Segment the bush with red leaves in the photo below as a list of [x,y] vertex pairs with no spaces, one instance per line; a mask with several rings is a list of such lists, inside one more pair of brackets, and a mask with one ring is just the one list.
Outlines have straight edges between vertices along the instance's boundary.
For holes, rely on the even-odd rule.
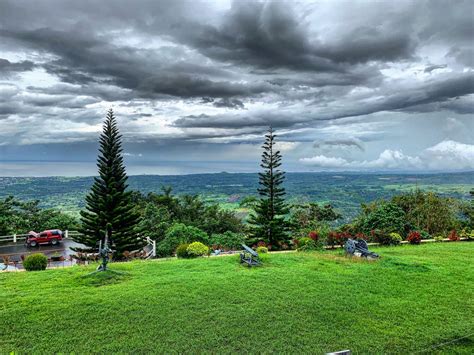
[[312,239],[312,240],[316,242],[317,241],[319,240],[319,235],[317,231],[311,231],[308,233],[308,237]]
[[449,233],[448,238],[451,241],[459,241],[460,239],[459,235],[457,234],[456,230],[453,230]]
[[350,238],[352,238],[351,234],[350,234],[346,232],[340,232],[332,231],[328,233],[327,244],[332,247],[336,245],[340,245],[342,247],[346,241]]
[[411,244],[420,244],[422,239],[420,232],[416,231],[412,231],[408,234],[407,241]]

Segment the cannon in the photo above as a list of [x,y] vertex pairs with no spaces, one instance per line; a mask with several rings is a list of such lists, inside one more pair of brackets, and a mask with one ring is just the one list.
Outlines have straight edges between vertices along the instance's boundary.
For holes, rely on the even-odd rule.
[[243,263],[247,264],[248,267],[256,266],[260,266],[261,262],[258,253],[243,243],[242,246],[241,244],[243,250],[240,254],[240,261],[241,265]]
[[379,258],[379,255],[375,253],[368,250],[368,245],[366,241],[362,239],[348,239],[345,244],[344,248],[347,254],[360,256],[368,258]]

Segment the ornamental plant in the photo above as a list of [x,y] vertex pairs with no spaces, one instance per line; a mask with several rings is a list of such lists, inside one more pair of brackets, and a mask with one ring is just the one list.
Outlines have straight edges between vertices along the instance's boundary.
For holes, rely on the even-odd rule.
[[317,231],[311,231],[308,233],[308,237],[312,239],[313,241],[317,242],[319,239],[319,235]]
[[442,242],[444,238],[443,236],[439,235],[434,237],[435,242]]
[[400,244],[400,243],[403,239],[399,233],[393,232],[394,233],[390,233],[389,236],[390,244],[393,245]]
[[186,250],[190,257],[197,257],[207,255],[209,251],[209,249],[207,246],[200,242],[194,242],[190,244],[189,245]]
[[210,243],[212,244],[214,249],[218,249],[231,250],[239,249],[241,245],[245,242],[245,238],[243,234],[231,232],[232,231],[227,231],[221,234],[213,234],[210,239]]
[[394,245],[398,244],[402,241],[402,237],[398,233],[394,232],[392,233],[388,233],[382,230],[372,230],[371,233],[371,238],[373,241],[382,245]]
[[407,241],[411,244],[420,244],[422,239],[420,232],[416,231],[412,231],[408,234]]
[[342,247],[348,239],[352,237],[350,233],[346,232],[342,232],[332,231],[328,234],[327,240],[327,244],[332,247],[336,245],[340,245]]
[[459,235],[457,234],[456,230],[453,230],[449,233],[448,238],[451,241],[459,241],[460,239]]
[[25,270],[30,271],[36,271],[45,270],[47,266],[48,261],[47,257],[44,254],[38,253],[34,254],[32,254],[26,257],[23,263]]
[[264,254],[268,253],[268,248],[267,248],[263,246],[259,246],[261,247],[257,247],[256,252],[259,254]]
[[301,251],[309,251],[318,249],[318,246],[316,242],[312,239],[308,237],[304,237],[300,239],[299,238],[298,249],[296,250]]
[[187,249],[189,246],[189,244],[185,243],[179,245],[176,250],[176,256],[179,258],[190,258],[190,256],[187,251]]

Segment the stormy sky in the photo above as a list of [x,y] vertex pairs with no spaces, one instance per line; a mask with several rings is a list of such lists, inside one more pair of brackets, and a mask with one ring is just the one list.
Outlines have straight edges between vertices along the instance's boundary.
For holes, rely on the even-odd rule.
[[98,136],[107,108],[114,108],[123,137],[128,171],[133,174],[150,173],[165,174],[227,171],[231,172],[258,171],[262,135],[270,125],[276,130],[286,169],[290,171],[441,171],[474,170],[474,1],[359,1],[339,0],[306,2],[208,1],[67,1],[1,0],[0,5],[0,175],[94,175]]

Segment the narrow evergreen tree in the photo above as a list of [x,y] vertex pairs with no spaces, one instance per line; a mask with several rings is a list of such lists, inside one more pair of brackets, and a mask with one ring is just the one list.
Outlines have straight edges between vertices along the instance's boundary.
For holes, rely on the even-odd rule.
[[81,232],[85,235],[75,238],[76,241],[92,248],[96,248],[100,240],[104,244],[106,226],[110,223],[109,238],[113,248],[117,253],[114,257],[120,257],[125,250],[131,251],[141,248],[144,244],[143,239],[137,237],[136,228],[139,218],[130,200],[131,192],[127,191],[127,177],[122,157],[121,138],[112,109],[110,109],[107,114],[100,139],[99,155],[97,161],[99,177],[95,177],[91,191],[86,197],[86,210],[80,211],[82,225]]
[[279,151],[274,149],[275,141],[275,136],[271,127],[265,137],[265,141],[262,147],[264,150],[262,156],[261,166],[264,171],[259,173],[259,181],[260,187],[258,191],[260,198],[255,208],[255,213],[250,216],[249,222],[252,226],[252,234],[254,241],[263,241],[275,248],[280,248],[283,243],[288,242],[288,223],[285,217],[289,210],[284,200],[285,191],[282,185],[284,178],[284,172],[278,169],[281,165],[281,161],[282,157]]

